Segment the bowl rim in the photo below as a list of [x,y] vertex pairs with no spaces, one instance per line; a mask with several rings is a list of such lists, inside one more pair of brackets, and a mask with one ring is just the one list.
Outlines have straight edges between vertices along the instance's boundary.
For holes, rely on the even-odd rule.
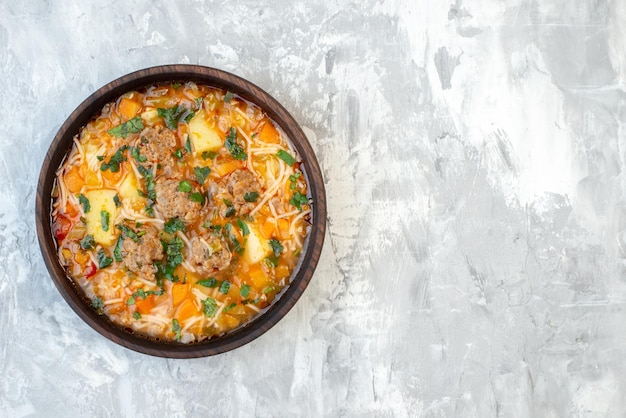
[[[168,358],[194,358],[210,356],[233,350],[261,336],[282,319],[291,309],[302,295],[311,279],[321,255],[326,225],[326,194],[321,170],[312,147],[297,121],[275,98],[248,80],[226,71],[202,65],[176,64],[150,67],[127,74],[104,85],[87,97],[66,119],[54,137],[47,151],[41,168],[37,186],[35,216],[37,235],[41,252],[50,277],[63,298],[77,315],[93,329],[114,343],[143,354]],[[274,302],[248,323],[222,336],[191,344],[159,341],[131,333],[110,321],[105,315],[99,315],[87,302],[80,289],[68,277],[59,262],[51,227],[51,194],[56,172],[71,148],[73,138],[85,124],[99,113],[105,104],[113,101],[126,92],[160,83],[176,81],[191,81],[228,90],[259,106],[285,133],[303,160],[302,170],[307,182],[309,196],[313,198],[311,228],[303,246],[304,251],[292,273],[290,284],[282,290]]]

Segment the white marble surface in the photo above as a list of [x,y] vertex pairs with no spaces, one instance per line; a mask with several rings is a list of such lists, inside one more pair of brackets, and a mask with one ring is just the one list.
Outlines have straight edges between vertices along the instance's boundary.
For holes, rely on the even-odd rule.
[[[0,73],[2,77],[0,129],[0,417],[373,416],[458,417],[617,417],[626,415],[626,91],[626,3],[622,0],[531,0],[202,1],[0,1]],[[41,161],[54,134],[71,111],[96,88],[130,71],[165,63],[195,63],[222,68],[252,80],[280,100],[301,123],[318,154],[326,180],[329,205],[328,232],[322,258],[312,282],[295,309],[267,334],[246,346],[218,357],[192,360],[168,360],[141,355],[112,344],[80,321],[54,288],[41,259],[34,227],[34,194]]]

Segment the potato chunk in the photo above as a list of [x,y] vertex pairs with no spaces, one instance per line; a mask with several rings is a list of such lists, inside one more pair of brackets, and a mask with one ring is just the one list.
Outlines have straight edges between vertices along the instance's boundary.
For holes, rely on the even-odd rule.
[[264,239],[262,235],[255,226],[249,223],[246,223],[250,232],[247,238],[246,246],[244,254],[244,259],[251,264],[257,263],[271,254],[272,250],[268,241]]
[[207,151],[216,151],[222,147],[224,141],[221,134],[217,129],[210,127],[208,120],[208,116],[203,109],[195,114],[195,116],[190,120],[189,125],[190,135],[194,151],[197,154]]
[[137,178],[132,170],[126,176],[122,182],[119,188],[119,195],[122,200],[127,202],[135,210],[139,210],[145,206],[145,198],[140,196],[138,189],[139,189]]
[[[117,215],[117,208],[113,199],[117,191],[110,189],[98,189],[86,192],[85,197],[89,200],[91,208],[89,212],[85,214],[87,229],[87,233],[93,235],[95,241],[104,246],[108,246],[112,245],[115,239],[115,227],[114,223]],[[109,212],[109,219],[108,230],[105,231],[102,224],[102,211]]]

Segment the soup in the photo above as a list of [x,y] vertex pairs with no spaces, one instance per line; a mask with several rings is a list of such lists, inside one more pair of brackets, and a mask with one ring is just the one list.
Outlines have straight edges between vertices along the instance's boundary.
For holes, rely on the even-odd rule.
[[289,283],[309,229],[312,203],[307,195],[307,187],[297,153],[283,133],[258,106],[232,93],[208,86],[188,82],[156,85],[128,93],[109,104],[74,137],[74,145],[59,169],[53,193],[52,228],[57,243],[58,257],[67,274],[91,301],[93,308],[120,326],[153,338],[190,343],[221,335],[246,323],[262,312]]

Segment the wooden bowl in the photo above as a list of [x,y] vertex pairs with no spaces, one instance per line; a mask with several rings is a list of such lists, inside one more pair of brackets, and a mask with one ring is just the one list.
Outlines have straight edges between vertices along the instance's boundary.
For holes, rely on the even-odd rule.
[[[312,148],[305,135],[294,119],[283,106],[267,93],[252,83],[232,74],[214,68],[192,65],[166,65],[145,69],[126,75],[107,84],[94,93],[78,106],[63,124],[54,138],[44,160],[39,179],[36,200],[36,216],[38,240],[46,266],[56,287],[69,305],[85,322],[98,332],[115,343],[136,351],[150,355],[171,358],[192,358],[209,356],[225,352],[241,346],[262,335],[287,314],[301,296],[312,277],[320,256],[325,233],[326,211],[326,200],[323,178]],[[284,130],[303,160],[302,169],[308,185],[309,195],[313,199],[312,212],[312,224],[299,261],[291,276],[291,283],[277,297],[273,303],[248,323],[219,337],[215,337],[199,343],[186,344],[158,341],[139,335],[110,322],[105,315],[99,315],[91,306],[90,301],[66,274],[58,259],[55,241],[51,229],[51,195],[56,172],[72,146],[73,138],[86,123],[100,112],[105,104],[113,101],[126,92],[157,83],[175,81],[191,81],[228,90],[258,105]]]

